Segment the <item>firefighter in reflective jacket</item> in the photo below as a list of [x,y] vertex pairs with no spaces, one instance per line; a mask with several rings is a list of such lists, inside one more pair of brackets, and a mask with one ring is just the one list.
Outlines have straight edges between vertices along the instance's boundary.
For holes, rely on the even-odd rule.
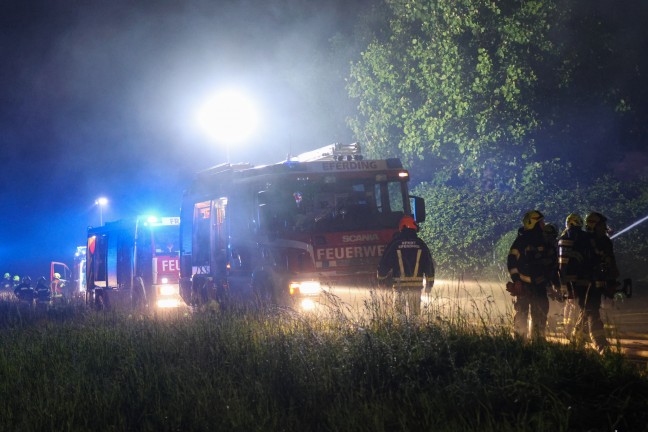
[[26,276],[22,278],[22,282],[14,288],[14,293],[21,303],[32,305],[34,298],[34,290],[32,286],[32,282],[30,276]]
[[566,299],[563,322],[566,337],[573,337],[573,330],[580,309],[575,299],[576,293],[587,289],[590,283],[591,277],[592,244],[590,235],[583,230],[583,220],[581,216],[575,213],[571,213],[566,217],[564,230],[558,241],[559,250],[558,254],[561,285],[561,292]]
[[58,298],[63,296],[64,282],[61,278],[61,274],[57,272],[53,274],[53,279],[50,284],[51,286],[51,292],[53,297],[57,297]]
[[604,326],[600,316],[601,294],[613,299],[618,283],[619,271],[617,267],[612,241],[608,236],[607,218],[599,212],[592,212],[585,217],[586,230],[591,236],[592,253],[591,268],[591,282],[588,287],[576,291],[576,297],[581,310],[576,326],[577,330],[583,329],[588,330],[591,341],[601,354],[609,345],[605,335]]
[[528,319],[530,310],[532,324],[531,337],[544,337],[545,333],[549,304],[547,290],[549,283],[558,290],[559,284],[557,258],[554,246],[548,243],[543,233],[544,223],[544,216],[537,209],[526,213],[523,218],[523,225],[512,245],[507,260],[507,266],[512,282],[508,284],[507,289],[515,298],[514,308],[515,312],[514,319],[515,332],[522,337],[526,337],[528,332]]
[[418,226],[412,216],[404,216],[399,223],[399,232],[386,247],[378,267],[377,276],[379,281],[392,278],[392,283],[394,306],[397,313],[405,313],[409,310],[410,315],[420,315],[421,292],[422,288],[429,294],[434,283],[434,266],[429,249],[423,240],[417,236]]

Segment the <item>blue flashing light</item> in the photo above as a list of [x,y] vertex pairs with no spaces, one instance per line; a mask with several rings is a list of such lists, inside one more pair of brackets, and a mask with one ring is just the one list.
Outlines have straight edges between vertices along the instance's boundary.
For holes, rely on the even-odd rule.
[[300,161],[298,161],[288,160],[284,162],[284,166],[289,169],[299,169],[301,166],[302,165]]

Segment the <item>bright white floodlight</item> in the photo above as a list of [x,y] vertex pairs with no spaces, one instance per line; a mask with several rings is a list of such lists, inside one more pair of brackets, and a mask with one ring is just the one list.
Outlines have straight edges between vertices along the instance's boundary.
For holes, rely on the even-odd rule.
[[197,119],[200,126],[212,140],[227,145],[227,146],[245,141],[256,129],[258,118],[256,107],[252,100],[244,92],[234,89],[226,89],[212,95],[198,110]]

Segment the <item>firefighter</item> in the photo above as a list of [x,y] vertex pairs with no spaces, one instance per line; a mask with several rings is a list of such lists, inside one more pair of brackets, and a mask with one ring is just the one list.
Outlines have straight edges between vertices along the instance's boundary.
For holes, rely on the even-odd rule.
[[404,314],[409,311],[410,316],[420,315],[421,291],[423,288],[426,293],[430,292],[434,282],[435,271],[429,248],[417,235],[418,227],[413,217],[407,215],[402,217],[399,223],[399,232],[386,247],[378,266],[377,275],[379,281],[384,281],[391,277],[394,305],[396,312]]
[[[522,221],[523,225],[512,245],[507,260],[507,266],[512,282],[508,285],[507,289],[514,298],[514,325],[515,331],[519,336],[537,338],[545,335],[549,304],[547,293],[547,286],[550,282],[556,290],[559,286],[559,279],[557,269],[557,258],[555,249],[552,244],[547,243],[544,234],[544,216],[537,210],[532,210],[525,214]],[[528,327],[529,309],[532,322],[531,335],[528,334]]]
[[13,288],[15,289],[21,283],[21,279],[20,279],[19,275],[14,275],[13,278]]
[[617,279],[619,275],[611,239],[608,236],[607,218],[599,212],[591,212],[586,216],[585,223],[587,232],[591,235],[592,258],[590,262],[591,282],[587,287],[577,287],[575,293],[581,312],[576,323],[576,331],[582,330],[588,330],[591,341],[598,352],[603,353],[609,346],[604,330],[604,325],[600,317],[601,295],[612,298],[618,285]]
[[61,280],[61,276],[59,272],[55,272],[53,276],[54,277],[51,283],[51,290],[52,296],[58,298],[63,296],[64,283],[65,282]]
[[35,290],[34,291],[34,296],[38,304],[44,305],[48,304],[51,300],[51,285],[47,283],[46,277],[41,276],[37,281]]
[[2,282],[1,289],[4,290],[11,290],[13,287],[11,276],[9,273],[5,273]]
[[31,278],[28,276],[23,276],[21,283],[17,285],[14,289],[14,293],[19,300],[23,303],[32,304],[34,299],[34,290],[31,284]]
[[569,337],[573,336],[574,325],[578,317],[580,309],[575,298],[576,291],[584,292],[590,284],[591,278],[591,269],[592,251],[591,236],[583,230],[583,218],[576,213],[570,213],[565,220],[565,228],[558,241],[559,268],[561,283],[561,291],[566,300],[564,310],[563,321],[565,334]]

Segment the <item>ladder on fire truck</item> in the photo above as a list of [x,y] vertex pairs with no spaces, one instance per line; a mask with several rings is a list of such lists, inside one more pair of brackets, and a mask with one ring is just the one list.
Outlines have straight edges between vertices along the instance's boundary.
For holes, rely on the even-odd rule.
[[303,153],[296,156],[288,156],[287,161],[303,162],[326,161],[362,160],[361,148],[359,143],[355,142],[356,143],[346,144],[336,143],[325,146],[318,149]]

